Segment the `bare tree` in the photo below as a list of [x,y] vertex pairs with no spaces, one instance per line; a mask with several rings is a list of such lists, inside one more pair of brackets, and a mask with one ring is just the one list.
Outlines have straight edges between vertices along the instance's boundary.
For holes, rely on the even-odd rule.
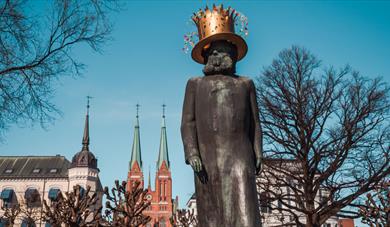
[[95,192],[90,192],[91,189],[88,185],[87,188],[84,192],[79,185],[75,185],[72,192],[65,192],[65,197],[60,192],[56,201],[51,202],[49,206],[45,199],[44,201],[43,220],[49,223],[53,226],[62,226],[62,224],[68,227],[78,227],[95,226],[99,226],[102,219],[101,215],[102,207],[99,203],[99,195]]
[[373,191],[373,194],[369,193],[366,195],[367,197],[365,204],[360,207],[360,213],[362,217],[362,222],[371,226],[372,227],[386,227],[390,226],[390,180],[384,181]]
[[[357,208],[361,203],[362,195],[374,189],[382,179],[388,176],[390,172],[389,154],[390,150],[389,97],[389,87],[379,79],[368,79],[347,67],[337,71],[332,67],[322,70],[319,60],[304,48],[294,46],[290,49],[283,50],[270,66],[266,67],[257,82],[257,88],[260,112],[265,142],[264,158],[275,160],[264,164],[264,182],[259,185],[270,199],[278,204],[275,208],[289,214],[299,226],[319,226],[332,216],[349,217],[354,218],[359,216]],[[302,214],[304,219],[299,218],[298,214]],[[287,158],[290,164],[285,165]]]
[[10,227],[14,226],[16,218],[18,217],[21,212],[21,209],[19,204],[12,204],[9,206],[2,206],[1,209],[3,212],[2,217],[1,215],[0,219],[5,222],[5,226],[10,226]]
[[171,217],[170,221],[173,226],[178,227],[197,227],[198,223],[197,217],[196,216],[193,210],[190,210],[182,209],[180,210],[176,210],[175,214]]
[[26,203],[22,203],[20,207],[20,216],[17,218],[28,227],[31,227],[36,226],[36,225],[39,221],[41,217],[41,213],[42,211],[40,206],[30,206]]
[[[45,2],[18,0],[5,0],[0,2],[0,134],[4,132],[13,123],[40,122],[42,126],[54,119],[59,112],[55,105],[50,101],[54,93],[53,82],[65,75],[77,76],[81,74],[84,65],[76,59],[73,52],[74,48],[80,44],[85,44],[96,52],[100,52],[102,45],[109,37],[111,30],[111,25],[108,19],[109,12],[120,8],[116,0],[57,0]],[[39,10],[33,12],[31,8],[39,9],[47,6],[46,14],[38,14]]]
[[105,193],[107,201],[105,214],[111,226],[125,226],[132,227],[141,226],[147,224],[151,219],[150,217],[143,214],[143,211],[150,206],[150,202],[146,199],[146,195],[147,191],[140,187],[140,182],[135,182],[135,184],[128,188],[131,190],[126,190],[126,183],[124,180],[121,185],[117,179],[115,182],[115,187],[111,189],[111,196],[108,187],[105,187],[104,193]]

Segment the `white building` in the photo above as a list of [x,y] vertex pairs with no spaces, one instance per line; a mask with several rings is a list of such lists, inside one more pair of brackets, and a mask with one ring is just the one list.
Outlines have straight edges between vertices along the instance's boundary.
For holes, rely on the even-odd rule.
[[[293,217],[289,213],[285,212],[281,213],[276,209],[271,209],[278,207],[282,208],[282,204],[278,203],[278,201],[267,202],[267,196],[263,194],[262,190],[258,187],[257,187],[259,198],[259,208],[261,216],[262,227],[269,227],[296,226]],[[195,192],[188,201],[186,205],[188,210],[194,211],[195,214],[197,214],[196,207],[197,207],[196,202],[196,197]],[[327,220],[323,227],[338,227],[338,217],[332,217]],[[262,171],[262,174],[259,175],[256,180],[258,182],[264,182],[264,177],[263,173],[266,171]],[[305,217],[298,214],[300,220],[303,224],[305,221]],[[321,199],[321,194],[317,195],[319,201]],[[287,164],[286,168],[291,168],[291,166],[287,166],[291,163],[284,163]],[[287,193],[287,188],[281,189]],[[319,190],[323,193],[327,193],[324,190]]]
[[197,210],[196,199],[195,192],[191,197],[186,204],[186,205],[189,211],[190,210],[196,217],[197,215]]
[[[278,178],[285,179],[286,182],[291,182],[288,184],[294,185],[301,190],[303,188],[296,182],[294,182],[286,177],[281,173],[270,172],[269,169],[263,169],[260,175],[257,176],[257,189],[259,197],[259,204],[263,227],[290,226],[296,226],[294,217],[287,211],[279,212],[284,209],[287,210],[289,209],[283,205],[282,202],[277,200],[273,201],[269,201],[268,196],[260,187],[259,184],[272,185],[278,185],[275,181],[276,181],[274,176],[278,174]],[[265,161],[271,166],[280,166],[286,169],[295,169],[296,174],[302,174],[301,170],[298,165],[296,161],[292,160],[269,159]],[[294,200],[289,196],[293,194],[287,186],[285,187],[271,188],[273,187],[269,188],[269,191],[279,191],[278,194],[285,195],[283,201],[296,208],[297,204],[294,204]],[[331,217],[321,226],[326,227],[338,227],[338,217]],[[328,192],[324,189],[320,189],[318,194],[316,196],[315,200],[318,204],[322,202]],[[303,214],[293,213],[298,216],[301,223],[306,223],[306,218]],[[267,165],[263,165],[263,168],[267,168]]]
[[[74,155],[71,162],[64,157],[59,155],[51,156],[0,156],[0,207],[10,207],[16,204],[27,204],[31,207],[36,208],[38,217],[40,216],[43,204],[42,201],[47,200],[49,205],[51,200],[55,200],[59,192],[69,192],[73,190],[73,186],[80,185],[83,192],[89,185],[91,188],[90,193],[97,192],[100,199],[103,193],[102,186],[98,176],[99,172],[96,159],[93,153],[89,151],[89,115],[87,110],[81,151]],[[15,221],[15,226],[27,226],[22,213]],[[37,216],[36,221],[36,226],[51,226],[41,221]],[[0,221],[0,227],[4,227],[7,220],[3,217]],[[4,211],[0,208],[0,217],[3,216]]]

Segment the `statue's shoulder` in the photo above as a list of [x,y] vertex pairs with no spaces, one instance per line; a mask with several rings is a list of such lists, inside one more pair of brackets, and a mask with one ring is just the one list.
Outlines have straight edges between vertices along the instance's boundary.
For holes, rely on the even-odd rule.
[[253,80],[249,77],[245,76],[237,76],[240,81],[244,83],[249,85],[252,84],[253,84]]
[[190,82],[196,82],[200,80],[201,80],[202,77],[200,76],[195,76],[197,77],[191,77],[188,81],[188,82],[192,81]]
[[238,79],[244,82],[249,82],[253,80],[251,78],[246,76],[236,75]]
[[192,78],[188,79],[186,88],[192,90],[195,89],[197,86],[199,80],[200,82],[201,77],[190,77]]
[[192,78],[188,79],[187,84],[190,85],[195,85],[199,82],[197,81],[200,81],[202,77],[198,77],[200,76],[196,77],[190,77]]

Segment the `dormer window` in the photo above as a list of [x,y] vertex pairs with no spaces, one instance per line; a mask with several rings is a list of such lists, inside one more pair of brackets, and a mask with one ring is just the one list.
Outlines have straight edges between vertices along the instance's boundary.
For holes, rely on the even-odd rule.
[[49,172],[52,173],[57,173],[58,171],[58,169],[54,168],[52,170],[51,168]]
[[9,174],[11,174],[13,171],[13,169],[5,169],[4,173]]
[[41,169],[37,168],[35,168],[35,170],[34,168],[32,172],[36,174],[39,173],[40,173]]

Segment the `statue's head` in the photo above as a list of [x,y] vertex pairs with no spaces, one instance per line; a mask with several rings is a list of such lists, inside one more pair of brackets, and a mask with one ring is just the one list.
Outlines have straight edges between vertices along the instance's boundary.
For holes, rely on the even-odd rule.
[[218,40],[220,41],[215,41],[211,43],[209,48],[205,50],[202,54],[204,58],[206,63],[203,71],[205,75],[217,75],[215,74],[224,75],[235,75],[235,67],[237,60],[237,50],[236,46],[229,42],[224,40]]

